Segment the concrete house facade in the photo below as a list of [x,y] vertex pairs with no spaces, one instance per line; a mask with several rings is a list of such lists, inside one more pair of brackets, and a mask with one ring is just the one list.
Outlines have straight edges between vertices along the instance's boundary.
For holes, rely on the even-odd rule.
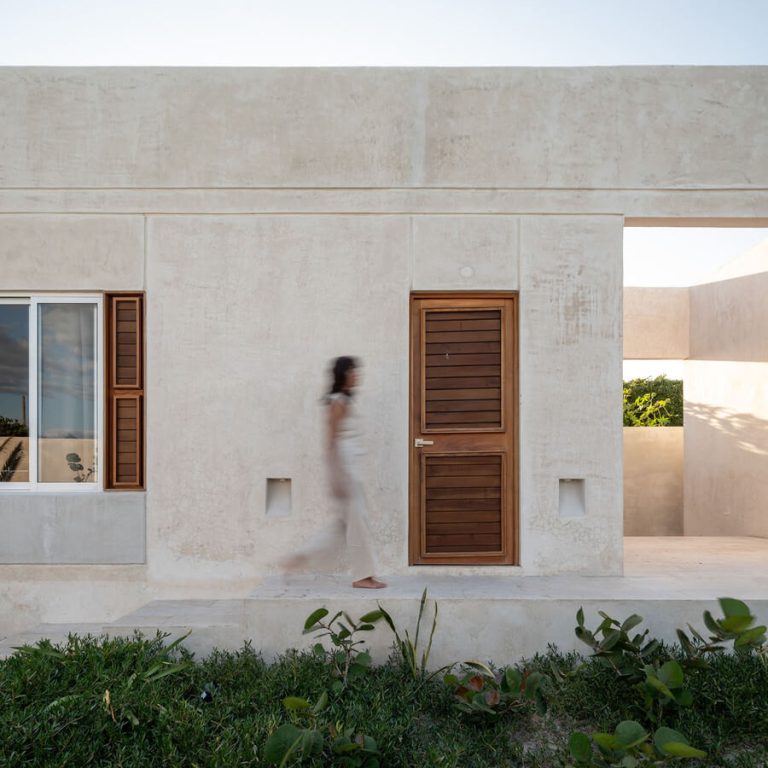
[[[29,324],[3,340],[7,350],[29,350],[29,428],[26,450],[36,454],[24,481],[0,489],[0,617],[12,629],[43,621],[107,621],[156,598],[236,597],[272,573],[282,555],[311,540],[329,519],[320,403],[329,359],[342,353],[364,360],[361,406],[367,425],[366,486],[384,575],[620,576],[623,562],[623,480],[620,387],[623,352],[622,234],[625,226],[676,224],[755,227],[768,221],[768,69],[757,67],[625,67],[570,69],[301,69],[5,68],[0,70],[0,310]],[[429,456],[475,453],[498,458],[496,505],[472,532],[472,518],[429,517]],[[428,393],[429,365],[456,353],[481,368],[482,386],[465,381],[460,400],[496,402],[455,423]],[[84,325],[77,346],[89,417],[77,410],[81,433],[56,428],[57,362],[75,365],[58,330]],[[110,484],[110,451],[120,451],[115,402],[134,396],[140,475],[132,485]],[[124,354],[108,323],[119,322],[132,299],[142,336]],[[112,355],[140,355],[141,383],[121,386]],[[7,383],[2,415],[21,423],[12,383]],[[452,312],[444,333],[466,332],[453,347],[433,329]],[[475,312],[480,325],[452,326],[457,312]],[[499,323],[487,341],[480,326],[489,318]]]

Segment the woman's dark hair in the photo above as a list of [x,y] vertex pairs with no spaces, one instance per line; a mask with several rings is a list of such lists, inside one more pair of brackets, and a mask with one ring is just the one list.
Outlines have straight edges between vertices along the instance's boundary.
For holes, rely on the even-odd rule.
[[349,371],[358,367],[356,359],[350,356],[342,356],[335,359],[332,369],[332,386],[329,394],[334,394],[345,391],[347,375]]

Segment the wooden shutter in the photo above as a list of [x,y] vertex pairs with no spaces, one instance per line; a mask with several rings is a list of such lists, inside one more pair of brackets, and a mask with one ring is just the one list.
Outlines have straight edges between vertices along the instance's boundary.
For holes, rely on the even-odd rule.
[[425,362],[424,369],[426,380],[423,431],[502,427],[501,375],[501,309],[486,310],[458,312],[434,310],[425,312]]
[[423,454],[425,485],[424,493],[425,541],[425,555],[474,552],[503,553],[502,536],[503,454],[471,454],[435,455]]
[[105,308],[106,350],[106,488],[116,490],[144,490],[144,387],[143,294],[137,293],[106,294]]

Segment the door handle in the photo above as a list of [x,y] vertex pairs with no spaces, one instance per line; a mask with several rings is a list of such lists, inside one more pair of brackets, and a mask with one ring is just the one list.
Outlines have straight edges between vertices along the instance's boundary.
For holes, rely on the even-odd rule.
[[416,438],[414,442],[414,447],[418,448],[430,445],[434,445],[434,441],[421,439],[422,438]]

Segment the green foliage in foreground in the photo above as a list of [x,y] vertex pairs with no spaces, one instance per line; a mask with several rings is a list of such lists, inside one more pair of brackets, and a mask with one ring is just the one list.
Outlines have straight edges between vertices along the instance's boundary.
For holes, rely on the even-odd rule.
[[[0,767],[178,766],[267,766],[265,746],[283,725],[319,733],[306,737],[307,766],[374,765],[414,768],[422,766],[560,768],[577,764],[572,749],[585,758],[584,744],[569,743],[571,731],[583,731],[611,750],[617,745],[600,734],[627,740],[630,727],[625,725],[616,737],[617,724],[645,719],[642,698],[627,696],[627,681],[599,659],[559,653],[554,649],[525,663],[526,668],[549,676],[553,667],[560,671],[544,718],[537,714],[534,700],[491,718],[469,717],[455,706],[451,689],[437,678],[425,681],[413,677],[398,653],[389,664],[368,668],[364,675],[352,677],[340,695],[327,694],[338,679],[332,664],[313,653],[290,652],[268,665],[248,645],[236,652],[217,652],[198,662],[180,646],[164,647],[163,638],[101,639],[74,637],[58,648],[45,641],[0,662]],[[697,765],[756,768],[768,762],[768,667],[758,655],[715,653],[704,667],[687,670],[685,682],[693,697],[693,706],[670,708],[663,727],[680,733],[709,756]],[[668,732],[646,729],[649,749],[673,741]],[[663,649],[684,665],[686,657],[681,649]],[[596,745],[591,760],[599,765],[603,757]],[[645,753],[634,744],[628,748],[643,758]]]
[[638,378],[623,382],[623,426],[683,426],[683,380],[669,379],[664,375],[653,378]]

